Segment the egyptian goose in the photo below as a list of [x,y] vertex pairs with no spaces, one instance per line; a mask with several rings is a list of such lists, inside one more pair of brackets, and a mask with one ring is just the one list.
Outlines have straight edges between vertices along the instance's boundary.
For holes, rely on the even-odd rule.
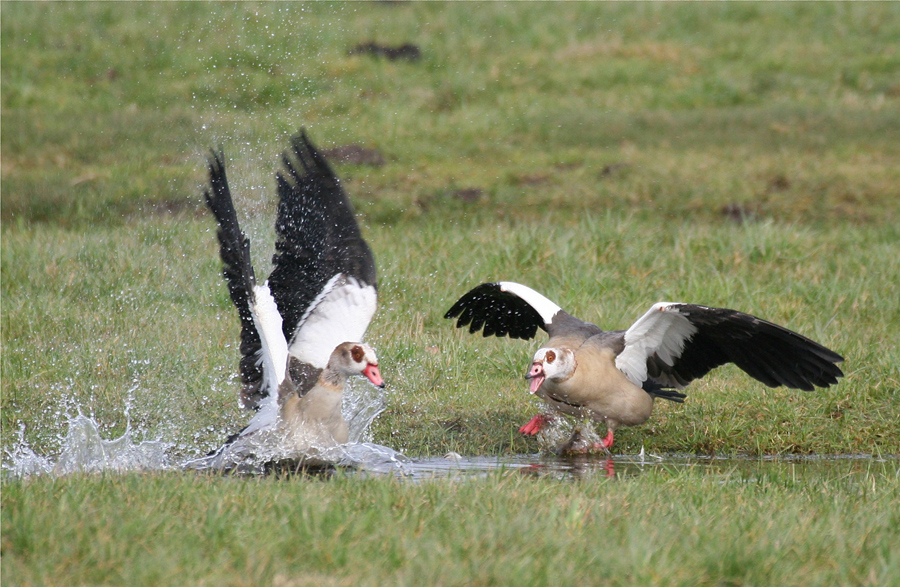
[[223,153],[214,151],[209,161],[210,188],[204,192],[206,203],[218,222],[218,237],[225,280],[241,321],[241,404],[258,412],[241,432],[229,439],[230,443],[252,435],[280,443],[281,447],[302,455],[307,449],[324,448],[348,442],[348,426],[341,411],[344,386],[350,376],[363,375],[375,386],[385,387],[374,350],[361,342],[377,306],[376,271],[373,254],[362,237],[349,200],[328,163],[302,132],[291,140],[292,151],[283,153],[283,168],[276,176],[279,201],[275,226],[277,237],[272,272],[265,284],[257,285],[251,261],[249,240],[240,229],[226,177]]
[[[650,417],[656,397],[681,403],[686,396],[676,391],[714,368],[730,362],[769,387],[784,386],[808,391],[834,384],[844,373],[834,364],[844,360],[840,355],[809,339],[780,326],[734,310],[681,303],[664,302],[656,303],[626,331],[606,331],[574,317],[538,292],[514,282],[483,283],[462,296],[445,314],[446,319],[458,318],[457,327],[468,326],[472,334],[483,328],[483,334],[525,339],[533,339],[538,327],[546,331],[551,339],[535,353],[526,377],[531,391],[546,402],[553,411],[607,424],[607,436],[593,448],[610,449],[618,426],[635,426],[643,423]],[[534,436],[553,415],[539,413],[519,431]]]

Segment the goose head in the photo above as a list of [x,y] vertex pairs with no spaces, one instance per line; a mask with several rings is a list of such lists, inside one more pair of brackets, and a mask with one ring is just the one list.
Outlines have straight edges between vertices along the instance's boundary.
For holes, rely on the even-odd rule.
[[338,346],[332,354],[327,368],[340,373],[345,376],[365,376],[375,387],[384,388],[385,384],[378,367],[378,360],[374,350],[369,346],[363,343],[345,342]]
[[535,353],[531,367],[525,377],[530,383],[530,389],[532,393],[536,393],[546,379],[556,382],[564,381],[574,373],[576,365],[574,353],[571,349],[549,348],[541,348]]

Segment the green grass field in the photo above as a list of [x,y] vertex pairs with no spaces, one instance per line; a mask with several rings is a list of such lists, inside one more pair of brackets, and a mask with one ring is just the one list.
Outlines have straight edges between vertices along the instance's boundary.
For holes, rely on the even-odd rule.
[[[208,148],[223,146],[242,227],[251,235],[258,276],[270,267],[277,156],[301,125],[322,149],[354,143],[382,154],[384,165],[336,164],[378,263],[380,308],[368,333],[388,382],[387,409],[374,423],[371,439],[412,456],[521,454],[539,450],[515,431],[538,409],[521,377],[537,342],[485,339],[454,328],[442,315],[458,296],[482,281],[513,280],[534,287],[574,314],[609,329],[623,328],[661,299],[737,308],[797,330],[846,356],[844,379],[835,387],[810,393],[766,388],[730,366],[690,385],[684,405],[660,405],[647,425],[617,432],[618,453],[900,455],[900,165],[900,4],[443,4],[425,3],[271,4],[131,3],[41,4],[2,2],[2,200],[0,206],[2,325],[2,447],[9,451],[20,436],[41,455],[58,452],[67,412],[88,411],[109,439],[124,433],[127,413],[137,434],[172,442],[174,458],[207,451],[248,420],[237,406],[238,320],[220,275],[214,224],[200,200]],[[567,483],[497,474],[476,482],[407,484],[389,479],[227,479],[168,473],[2,481],[2,581],[21,585],[122,584],[423,584],[898,585],[898,476],[889,468],[828,480],[708,475],[699,471]],[[418,45],[421,59],[392,61],[349,52],[365,42]]]
[[900,481],[877,469],[844,478],[824,480],[795,480],[784,474],[747,477],[738,473],[715,475],[693,470],[648,474],[637,480],[562,482],[506,473],[475,481],[407,483],[382,479],[229,479],[165,475],[98,476],[13,484],[4,486],[3,584],[46,585],[274,585],[279,586],[392,585],[896,585],[900,567],[896,544],[900,534]]

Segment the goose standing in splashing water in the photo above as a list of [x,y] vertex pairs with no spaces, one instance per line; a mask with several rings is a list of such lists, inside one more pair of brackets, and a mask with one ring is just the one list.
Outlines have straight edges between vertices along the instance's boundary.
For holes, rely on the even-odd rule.
[[385,387],[374,350],[361,341],[377,307],[376,272],[373,254],[362,237],[351,204],[329,164],[302,132],[291,140],[291,149],[283,154],[283,169],[277,173],[278,208],[275,227],[277,236],[272,273],[264,284],[258,286],[251,263],[249,240],[240,229],[226,177],[223,153],[213,152],[209,161],[210,188],[204,192],[206,203],[218,222],[218,237],[224,277],[241,322],[240,373],[243,386],[239,397],[243,406],[258,411],[247,426],[227,442],[217,454],[228,457],[222,465],[226,468],[249,456],[260,458],[260,453],[305,460],[319,451],[348,442],[348,425],[342,413],[343,390],[350,376],[363,376],[380,389]]
[[[613,445],[614,431],[620,426],[642,425],[651,415],[655,397],[681,403],[686,396],[676,391],[722,364],[733,363],[768,387],[784,386],[808,391],[835,384],[843,374],[835,364],[844,360],[840,355],[805,337],[773,323],[737,311],[691,304],[664,302],[656,303],[627,330],[605,331],[590,323],[579,320],[539,293],[523,285],[511,282],[483,283],[463,295],[445,314],[446,319],[458,318],[457,327],[468,326],[472,334],[483,328],[483,334],[531,340],[539,327],[547,332],[551,339],[535,353],[525,377],[530,383],[530,391],[545,401],[552,411],[607,424],[607,436],[592,448],[608,450]],[[552,418],[552,414],[538,414],[519,431],[534,436]]]

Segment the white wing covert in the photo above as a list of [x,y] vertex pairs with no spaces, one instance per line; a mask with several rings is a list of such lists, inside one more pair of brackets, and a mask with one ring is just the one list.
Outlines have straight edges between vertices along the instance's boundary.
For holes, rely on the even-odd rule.
[[616,367],[624,373],[632,383],[641,386],[648,377],[647,360],[655,354],[667,365],[673,366],[684,350],[686,344],[697,331],[697,327],[690,322],[687,317],[679,312],[679,304],[668,302],[660,302],[655,304],[624,333],[625,349],[616,357]]
[[315,298],[299,321],[288,351],[291,356],[318,368],[324,368],[333,350],[340,344],[350,341],[361,341],[375,312],[377,304],[377,292],[374,286],[364,284],[352,277],[339,272],[328,282],[319,295]]

